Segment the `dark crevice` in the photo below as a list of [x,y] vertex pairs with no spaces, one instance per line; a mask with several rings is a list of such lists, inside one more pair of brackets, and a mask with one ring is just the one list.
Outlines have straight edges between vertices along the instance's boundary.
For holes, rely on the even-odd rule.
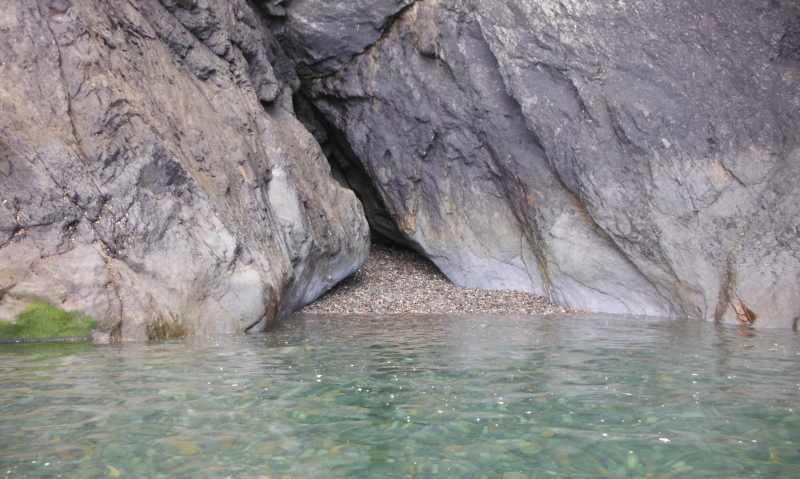
[[415,246],[400,232],[386,204],[375,186],[373,180],[352,148],[344,132],[339,131],[310,101],[301,94],[295,94],[296,116],[315,137],[320,144],[331,167],[332,175],[337,182],[344,187],[352,190],[356,195],[363,205],[373,238],[386,238],[396,243],[411,247]]

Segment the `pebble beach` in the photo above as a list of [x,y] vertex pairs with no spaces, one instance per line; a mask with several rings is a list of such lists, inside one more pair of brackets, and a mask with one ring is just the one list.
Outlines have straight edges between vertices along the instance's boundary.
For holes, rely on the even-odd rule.
[[390,244],[374,243],[367,261],[359,270],[341,282],[313,303],[298,312],[305,314],[496,314],[575,314],[579,311],[554,305],[544,298],[533,294],[513,291],[499,291],[460,287],[451,283],[432,262],[415,251]]

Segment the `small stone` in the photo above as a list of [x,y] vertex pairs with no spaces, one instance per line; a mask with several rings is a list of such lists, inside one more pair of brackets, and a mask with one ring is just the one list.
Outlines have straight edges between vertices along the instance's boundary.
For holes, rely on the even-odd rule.
[[630,469],[635,469],[638,467],[639,463],[639,458],[637,454],[632,452],[628,455],[628,456],[626,460],[626,464],[629,470]]
[[533,455],[537,454],[542,451],[542,446],[537,443],[533,442],[526,442],[518,444],[518,450],[522,453],[528,455]]
[[175,446],[179,449],[178,454],[181,455],[191,455],[199,453],[199,449],[194,442],[190,441],[177,441],[172,443]]

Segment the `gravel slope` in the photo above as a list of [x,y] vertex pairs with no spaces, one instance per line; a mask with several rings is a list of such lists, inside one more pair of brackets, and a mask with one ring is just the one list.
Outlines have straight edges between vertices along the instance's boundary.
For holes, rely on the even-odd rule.
[[512,291],[498,291],[459,287],[454,285],[428,260],[414,251],[390,245],[373,243],[368,261],[355,273],[337,285],[316,301],[298,312],[309,314],[380,314],[413,313],[432,314],[455,313],[496,314],[531,314],[578,313],[571,309],[554,305],[538,295]]

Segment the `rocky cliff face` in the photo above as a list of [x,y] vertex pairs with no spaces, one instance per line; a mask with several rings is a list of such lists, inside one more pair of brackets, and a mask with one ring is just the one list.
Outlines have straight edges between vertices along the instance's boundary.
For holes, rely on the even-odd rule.
[[[14,317],[34,295],[96,317],[110,337],[135,339],[189,332],[256,330],[312,299],[365,261],[369,235],[364,210],[374,230],[427,254],[456,284],[537,292],[563,305],[591,311],[679,316],[787,327],[800,316],[800,8],[795,1],[658,1],[556,0],[491,2],[474,0],[105,0],[5,1],[0,25],[0,318]],[[323,150],[333,166],[333,176],[356,191],[363,204],[333,181]]]
[[302,79],[303,119],[361,198],[374,229],[426,253],[456,284],[531,291],[548,296],[558,303],[590,311],[682,316],[787,327],[800,315],[800,10],[796,1],[724,2],[701,0],[634,2],[596,0],[491,2],[472,0],[271,1],[274,29]]
[[309,302],[366,261],[370,234],[358,199],[331,179],[329,166],[316,141],[294,116],[290,97],[300,82],[268,28],[245,0],[156,1],[12,0],[4,3],[0,27],[0,318],[12,318],[36,295],[65,309],[77,309],[102,321],[101,331],[113,338],[138,339],[188,333],[259,330],[284,313]]

